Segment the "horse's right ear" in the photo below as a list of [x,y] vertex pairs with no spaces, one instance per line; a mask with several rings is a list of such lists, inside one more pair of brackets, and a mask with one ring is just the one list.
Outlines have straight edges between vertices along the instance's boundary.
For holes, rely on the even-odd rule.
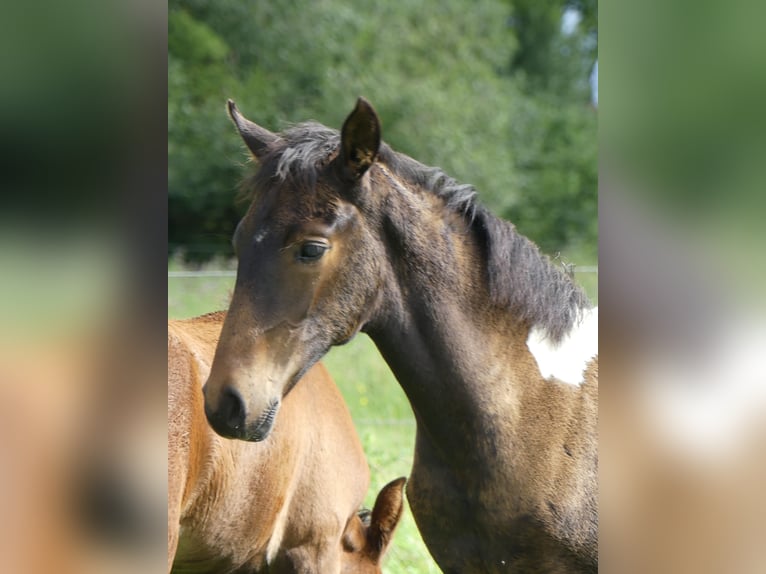
[[364,97],[359,97],[354,109],[344,122],[341,132],[341,151],[345,175],[350,179],[359,179],[369,168],[374,162],[378,154],[381,140],[381,129],[378,117],[371,104]]
[[261,127],[244,117],[239,111],[234,101],[230,99],[227,102],[228,114],[236,126],[242,138],[256,159],[260,159],[265,155],[269,148],[279,140],[279,136]]

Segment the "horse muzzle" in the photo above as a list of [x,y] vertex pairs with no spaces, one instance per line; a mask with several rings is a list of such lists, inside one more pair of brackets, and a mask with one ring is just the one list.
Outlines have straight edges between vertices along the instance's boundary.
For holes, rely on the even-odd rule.
[[276,416],[280,406],[280,401],[275,401],[262,413],[257,420],[252,423],[245,426],[245,432],[242,437],[237,437],[247,441],[258,442],[264,440],[269,436],[275,424]]
[[222,390],[216,409],[211,408],[209,402],[205,400],[205,415],[210,425],[216,433],[225,438],[236,439],[256,442],[261,441],[268,437],[273,427],[280,404],[280,400],[275,400],[253,421],[248,421],[248,415],[244,400],[238,391],[231,387],[227,387]]

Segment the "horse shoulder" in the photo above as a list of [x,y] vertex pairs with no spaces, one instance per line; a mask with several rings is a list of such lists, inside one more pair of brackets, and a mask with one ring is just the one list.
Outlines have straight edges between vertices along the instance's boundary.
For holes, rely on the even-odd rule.
[[216,467],[219,451],[223,448],[222,443],[210,429],[205,416],[202,387],[209,372],[222,324],[224,313],[219,312],[189,319],[168,321],[168,431],[169,465],[171,457],[184,457],[183,470],[187,475],[184,493],[184,507],[188,508],[192,501],[206,485]]
[[201,389],[211,356],[205,361],[207,350],[197,345],[198,338],[188,331],[188,323],[168,321],[168,460],[169,483],[176,482],[180,477],[183,481],[183,493],[181,504],[182,510],[187,511],[211,473],[212,455],[215,439],[208,427],[204,412],[204,404]]
[[583,384],[577,387],[547,381],[549,392],[548,401],[543,401],[542,409],[550,414],[557,413],[558,417],[553,417],[546,436],[547,444],[538,450],[547,454],[540,458],[541,464],[534,468],[532,480],[544,482],[545,486],[537,489],[537,514],[548,527],[550,533],[587,562],[597,560],[598,510],[598,361],[597,354],[588,364],[583,376]]

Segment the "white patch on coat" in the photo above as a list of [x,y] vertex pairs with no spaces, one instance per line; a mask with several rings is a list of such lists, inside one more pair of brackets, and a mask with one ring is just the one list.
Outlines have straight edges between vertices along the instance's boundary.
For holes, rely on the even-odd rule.
[[268,232],[266,229],[259,231],[254,237],[254,243],[257,244],[263,241],[263,239],[267,236]]
[[725,321],[711,322],[707,325],[709,338],[704,352],[687,353],[671,345],[640,355],[639,379],[643,383],[639,388],[641,401],[636,404],[652,429],[657,431],[664,448],[673,448],[677,460],[707,461],[723,468],[745,452],[742,448],[761,434],[766,413],[766,376],[763,365],[763,355],[766,348],[766,325],[759,324],[760,318],[728,316]]
[[584,373],[588,364],[598,353],[598,308],[593,308],[585,311],[559,343],[552,342],[543,328],[535,327],[530,330],[527,341],[527,346],[535,359],[541,374],[546,379],[556,379],[564,383],[574,385],[581,385],[584,381]]

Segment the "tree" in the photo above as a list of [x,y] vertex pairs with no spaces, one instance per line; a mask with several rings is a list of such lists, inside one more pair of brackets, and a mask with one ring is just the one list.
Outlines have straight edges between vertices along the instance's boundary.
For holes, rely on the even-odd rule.
[[[547,28],[548,17],[564,5],[548,3],[538,30],[509,27],[510,15],[536,11],[529,0],[520,0],[512,6],[502,0],[477,0],[467,9],[463,0],[423,0],[406,4],[387,0],[363,0],[350,5],[339,0],[268,3],[235,1],[171,0],[169,16],[169,198],[171,246],[181,245],[199,259],[213,251],[227,253],[231,233],[244,206],[236,204],[236,184],[241,178],[246,156],[223,111],[226,99],[232,97],[250,118],[275,131],[292,122],[313,119],[338,128],[360,94],[371,100],[382,118],[384,139],[393,147],[429,165],[438,165],[458,180],[475,185],[482,200],[495,212],[516,217],[521,229],[550,249],[558,250],[582,240],[592,242],[594,234],[582,225],[594,212],[595,186],[588,197],[586,186],[595,181],[595,151],[582,143],[591,137],[595,146],[595,119],[582,90],[571,88],[571,77],[579,75],[569,53],[558,50],[556,42],[577,42],[561,38],[559,25]],[[532,70],[531,50],[547,42],[550,66],[538,69],[549,78],[534,88],[528,69],[509,69],[508,61],[525,61]]]

